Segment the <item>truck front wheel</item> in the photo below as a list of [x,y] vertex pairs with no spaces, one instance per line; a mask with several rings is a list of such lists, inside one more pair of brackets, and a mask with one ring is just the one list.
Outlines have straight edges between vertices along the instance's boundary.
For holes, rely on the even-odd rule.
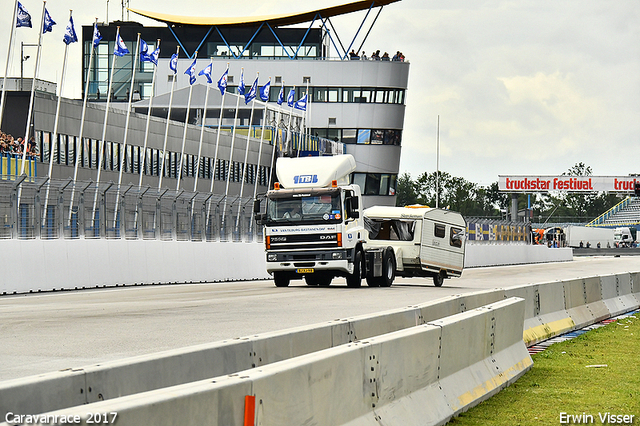
[[353,272],[352,274],[347,275],[346,279],[348,287],[360,287],[361,285],[362,258],[363,258],[361,249],[356,249],[356,250],[353,262],[354,263]]
[[290,282],[290,277],[285,274],[281,272],[274,272],[274,276],[273,276],[275,284],[278,287],[286,287],[288,286]]

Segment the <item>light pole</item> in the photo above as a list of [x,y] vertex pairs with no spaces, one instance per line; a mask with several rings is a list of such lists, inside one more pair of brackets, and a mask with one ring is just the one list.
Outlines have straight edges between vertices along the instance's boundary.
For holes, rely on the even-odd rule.
[[[23,89],[23,63],[31,57],[29,55],[25,57],[24,54],[24,47],[36,47],[39,45],[35,44],[27,44],[23,42],[21,42],[21,64],[20,85],[20,91],[24,90]],[[35,84],[34,80],[33,82],[32,80],[32,84]],[[35,81],[35,76],[34,79]]]

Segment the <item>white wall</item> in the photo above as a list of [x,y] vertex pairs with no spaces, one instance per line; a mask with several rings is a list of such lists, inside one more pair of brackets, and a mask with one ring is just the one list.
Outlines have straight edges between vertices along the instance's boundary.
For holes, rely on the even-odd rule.
[[494,244],[490,243],[467,243],[465,249],[465,254],[464,267],[474,267],[493,266],[523,264],[568,261],[573,260],[573,250],[570,248],[551,248],[541,245],[533,245],[513,243],[498,243]]
[[183,283],[264,279],[270,277],[266,272],[264,249],[263,243],[199,242],[186,242],[147,240],[37,240],[5,240],[0,242],[2,253],[10,254],[11,262],[5,263],[0,279],[0,294],[7,294],[66,289],[76,289],[103,286],[166,283]]

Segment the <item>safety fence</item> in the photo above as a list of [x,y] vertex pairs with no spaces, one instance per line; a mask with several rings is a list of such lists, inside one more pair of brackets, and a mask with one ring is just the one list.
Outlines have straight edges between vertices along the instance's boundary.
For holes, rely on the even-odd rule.
[[166,240],[175,241],[261,241],[261,232],[253,219],[252,197],[225,196],[220,194],[154,188],[130,184],[118,186],[112,182],[96,183],[91,181],[55,180],[44,178],[30,178],[24,175],[13,180],[0,180],[0,239],[132,239]]

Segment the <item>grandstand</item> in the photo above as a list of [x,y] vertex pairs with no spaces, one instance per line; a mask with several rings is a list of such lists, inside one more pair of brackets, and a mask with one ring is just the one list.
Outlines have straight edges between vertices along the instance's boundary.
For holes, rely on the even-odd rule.
[[628,197],[589,223],[587,226],[608,227],[635,225],[640,224],[640,197]]

